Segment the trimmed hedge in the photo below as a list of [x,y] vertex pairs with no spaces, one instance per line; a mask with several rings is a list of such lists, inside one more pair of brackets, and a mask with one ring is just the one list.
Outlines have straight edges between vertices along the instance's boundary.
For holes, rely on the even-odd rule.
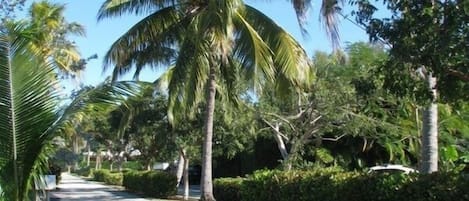
[[150,171],[144,171],[140,172],[134,171],[131,171],[124,173],[123,182],[123,186],[127,189],[131,191],[142,193],[148,196],[159,198],[165,198],[172,195],[176,195],[177,191],[176,184],[177,186],[177,179],[175,175],[164,172]]
[[105,175],[104,180],[105,183],[111,185],[115,185],[122,186],[123,180],[123,173],[117,172],[119,173],[112,173]]
[[288,201],[292,200],[299,201],[393,201],[400,200],[423,201],[469,201],[469,176],[456,173],[443,173],[441,172],[427,175],[381,174],[369,174],[353,172],[344,172],[331,169],[326,170],[306,171],[290,171],[286,172],[278,171],[259,171],[245,179],[238,178],[234,179],[223,178],[215,180],[214,185],[214,193],[217,200],[230,201],[238,200],[245,201]]
[[72,173],[74,173],[80,176],[87,177],[89,177],[91,173],[91,168],[89,167],[83,167],[79,169],[73,171]]
[[214,196],[217,198],[224,198],[218,200],[229,201],[240,201],[241,199],[241,185],[244,179],[242,178],[222,178],[214,180]]
[[104,182],[105,175],[107,175],[111,173],[109,170],[105,169],[101,169],[97,170],[93,170],[92,173],[92,177],[94,181],[103,182]]
[[106,183],[106,184],[113,185],[122,185],[123,177],[123,173],[118,172],[114,173],[113,173],[108,170],[104,169],[99,169],[101,170],[95,170],[92,172],[93,176],[93,180]]

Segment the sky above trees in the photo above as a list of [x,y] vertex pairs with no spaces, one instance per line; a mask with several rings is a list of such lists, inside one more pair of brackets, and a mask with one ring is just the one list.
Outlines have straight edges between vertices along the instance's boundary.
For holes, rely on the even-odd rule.
[[[66,4],[65,16],[69,22],[77,22],[83,25],[87,32],[86,37],[79,37],[73,38],[80,50],[83,58],[86,58],[95,54],[99,55],[97,59],[90,60],[84,73],[83,72],[81,83],[85,85],[95,85],[105,80],[106,77],[110,75],[110,70],[102,75],[102,59],[105,53],[113,42],[142,17],[128,16],[114,20],[109,20],[98,22],[96,18],[99,7],[103,1],[88,1],[84,4],[82,1],[70,0],[50,0],[53,2],[58,2]],[[311,57],[316,50],[330,52],[332,48],[331,44],[328,40],[323,27],[321,27],[319,20],[319,5],[313,5],[313,7],[309,12],[309,17],[307,27],[309,35],[305,37],[301,34],[292,5],[289,1],[270,1],[248,0],[247,3],[259,9],[274,20],[281,26],[294,36],[303,46]],[[348,42],[366,41],[368,37],[364,31],[346,20],[342,20],[340,27],[342,48]],[[146,70],[141,73],[140,79],[146,81],[154,81],[160,73]],[[80,85],[75,82],[70,82],[66,85],[67,91],[72,90]],[[32,1],[29,1],[23,10],[27,10]],[[123,79],[131,79],[131,73]],[[349,13],[349,9],[346,8],[344,13]]]

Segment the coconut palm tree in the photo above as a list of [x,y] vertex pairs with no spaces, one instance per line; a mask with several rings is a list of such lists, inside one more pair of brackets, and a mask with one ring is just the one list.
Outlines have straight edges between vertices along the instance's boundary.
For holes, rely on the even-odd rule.
[[55,111],[55,107],[58,102],[57,95],[51,89],[55,81],[49,79],[53,69],[43,61],[39,55],[26,49],[27,41],[12,37],[7,31],[3,30],[0,34],[0,97],[0,142],[2,149],[0,152],[0,185],[4,193],[6,200],[18,201],[26,199],[27,193],[32,184],[32,180],[33,172],[40,172],[42,167],[47,167],[44,163],[44,156],[46,144],[50,143],[51,139],[51,129],[57,120]]
[[54,65],[60,76],[65,77],[71,76],[73,77],[79,75],[80,71],[83,70],[83,65],[78,65],[81,59],[78,49],[74,43],[67,38],[70,36],[85,36],[85,30],[83,26],[75,22],[67,22],[64,16],[65,4],[53,3],[44,0],[39,2],[34,2],[31,6],[28,13],[28,19],[18,22],[13,22],[13,24],[18,23],[24,23],[26,24],[17,34],[24,37],[32,37],[30,48],[42,54],[45,59],[46,60]]
[[47,169],[46,159],[52,150],[52,139],[61,132],[75,115],[82,115],[92,102],[94,109],[102,108],[112,105],[116,105],[116,101],[123,100],[134,91],[139,91],[133,83],[119,83],[102,85],[95,90],[80,95],[66,108],[58,108],[59,99],[57,91],[54,87],[56,80],[50,78],[54,74],[54,67],[49,62],[45,61],[43,55],[39,52],[35,52],[29,48],[32,42],[14,33],[25,28],[18,26],[11,29],[0,30],[0,98],[0,136],[0,183],[0,188],[3,193],[3,199],[10,201],[17,201],[28,200],[28,194],[34,186],[34,180]]
[[143,67],[148,66],[155,68],[164,65],[173,65],[168,87],[169,91],[169,118],[175,123],[177,119],[172,118],[172,111],[183,112],[190,111],[201,102],[205,103],[205,118],[202,166],[202,200],[214,200],[212,180],[212,144],[215,95],[231,98],[237,96],[236,83],[242,80],[248,83],[252,91],[260,92],[264,83],[277,81],[275,87],[280,90],[292,87],[299,87],[309,80],[310,63],[305,52],[296,40],[263,13],[239,0],[170,1],[130,0],[126,1],[108,0],[103,3],[98,15],[98,19],[121,16],[127,13],[134,13],[147,16],[135,25],[115,42],[105,56],[105,67],[114,66],[114,78],[123,74],[136,67],[135,74],[136,78]]

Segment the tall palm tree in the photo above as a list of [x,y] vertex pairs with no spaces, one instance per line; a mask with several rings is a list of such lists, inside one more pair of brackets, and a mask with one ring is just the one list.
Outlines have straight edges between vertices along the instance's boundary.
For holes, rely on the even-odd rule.
[[94,109],[111,105],[116,105],[116,101],[123,100],[134,91],[139,91],[132,83],[120,83],[104,85],[90,92],[79,96],[67,107],[62,109],[58,107],[59,99],[57,91],[54,87],[56,80],[50,79],[51,75],[55,75],[53,65],[46,61],[41,53],[32,51],[29,47],[31,42],[15,34],[25,28],[18,26],[11,29],[0,30],[0,148],[0,188],[3,193],[4,199],[14,201],[28,200],[27,196],[30,189],[34,187],[34,180],[47,169],[46,159],[51,150],[52,138],[58,135],[74,115],[83,115],[83,111],[88,108],[89,103],[94,103]]
[[17,35],[31,37],[32,41],[30,45],[32,50],[40,52],[47,61],[53,64],[58,71],[59,75],[65,77],[71,76],[73,77],[79,75],[80,71],[83,70],[83,65],[76,65],[82,60],[76,45],[67,38],[70,36],[85,36],[85,30],[83,26],[75,22],[69,22],[64,18],[65,4],[53,3],[44,0],[39,2],[34,2],[31,6],[28,13],[28,18],[21,22],[15,22],[18,23],[23,23],[28,24],[18,31]]
[[190,111],[201,102],[205,102],[205,118],[202,167],[202,200],[214,200],[212,180],[212,145],[214,112],[216,95],[231,97],[237,97],[236,83],[242,80],[248,82],[251,90],[259,92],[265,82],[277,82],[276,86],[280,91],[290,87],[299,87],[309,80],[310,63],[305,52],[294,38],[261,12],[239,0],[166,1],[140,0],[108,0],[103,3],[98,15],[99,20],[110,17],[117,17],[127,13],[143,14],[148,15],[131,28],[113,44],[105,57],[105,68],[114,65],[114,78],[123,74],[136,67],[135,77],[143,67],[149,66],[154,68],[163,65],[174,65],[168,87],[169,91],[169,118],[172,118],[172,110],[180,112]]

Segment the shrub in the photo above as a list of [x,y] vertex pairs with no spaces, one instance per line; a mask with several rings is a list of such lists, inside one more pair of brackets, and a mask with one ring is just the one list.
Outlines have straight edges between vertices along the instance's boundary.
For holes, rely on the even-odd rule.
[[113,185],[117,185],[121,186],[123,181],[123,173],[109,173],[104,175],[104,181],[106,184]]
[[176,187],[177,179],[175,175],[164,172],[148,171],[141,172],[133,171],[128,172],[124,173],[123,184],[127,190],[143,193],[148,196],[159,198],[165,198],[172,195],[175,195],[177,191]]
[[214,196],[217,198],[221,198],[218,200],[229,201],[240,201],[241,199],[241,193],[240,195],[243,179],[241,178],[222,178],[214,180]]
[[96,170],[92,171],[93,179],[94,180],[99,182],[103,182],[110,185],[122,185],[123,179],[123,173],[119,172],[110,172],[109,170],[105,169],[99,169],[101,170]]
[[421,175],[413,174],[409,175],[401,174],[366,174],[362,173],[337,171],[329,169],[324,170],[306,171],[257,171],[252,175],[245,179],[236,178],[234,179],[225,178],[216,180],[214,184],[214,193],[217,199],[227,201],[235,200],[248,201],[287,201],[291,200],[306,201],[392,201],[401,200],[424,201],[441,201],[462,200],[469,201],[469,191],[466,190],[469,185],[469,176],[463,174],[442,172],[426,175]]
[[91,173],[91,168],[89,167],[82,167],[82,168],[75,170],[72,172],[80,176],[87,177],[89,177]]
[[106,169],[98,169],[100,170],[96,170],[92,171],[93,179],[94,180],[100,182],[104,182],[105,175],[110,174],[110,171]]

